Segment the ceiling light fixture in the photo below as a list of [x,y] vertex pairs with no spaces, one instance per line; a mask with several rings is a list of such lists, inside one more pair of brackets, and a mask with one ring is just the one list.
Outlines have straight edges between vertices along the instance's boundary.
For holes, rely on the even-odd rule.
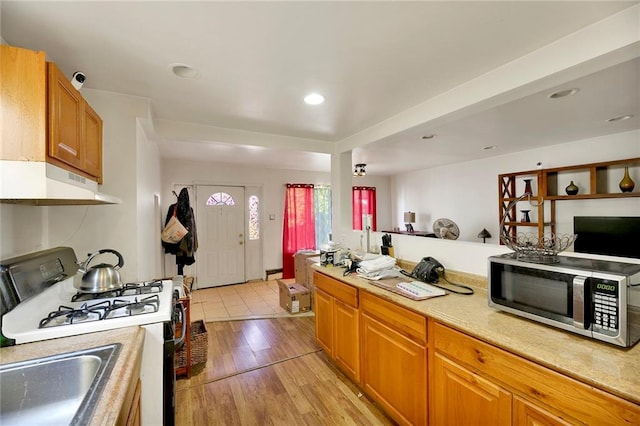
[[200,71],[188,65],[176,63],[169,66],[172,71],[176,76],[187,79],[198,79],[201,75]]
[[554,92],[548,95],[548,98],[553,99],[557,99],[573,95],[577,93],[580,89],[578,88],[574,88],[570,89]]
[[323,103],[325,99],[324,96],[321,95],[317,93],[311,93],[304,98],[304,102],[310,105],[318,105]]
[[366,169],[365,171],[366,164],[362,163],[360,163],[355,165],[353,175],[355,176],[359,176],[361,177],[366,175]]
[[635,116],[631,114],[627,114],[629,115],[624,115],[611,118],[610,118],[605,121],[610,122],[614,122],[626,120],[631,118]]

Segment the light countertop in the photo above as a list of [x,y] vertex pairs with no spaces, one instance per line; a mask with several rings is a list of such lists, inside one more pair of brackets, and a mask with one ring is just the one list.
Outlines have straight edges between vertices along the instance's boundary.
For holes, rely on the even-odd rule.
[[486,286],[486,278],[474,275],[462,274],[447,271],[446,277],[452,282],[467,283],[474,286],[475,294],[471,296],[453,294],[420,301],[415,301],[375,286],[353,274],[343,277],[344,268],[313,265],[314,270],[390,301],[512,353],[625,399],[640,405],[640,343],[631,348],[623,348],[597,341],[496,310],[488,306]]
[[118,358],[107,383],[95,408],[90,425],[115,425],[122,406],[130,386],[135,386],[136,378],[132,376],[138,372],[141,359],[145,334],[144,328],[135,326],[112,330],[86,334],[12,346],[0,349],[0,364],[4,364],[103,346],[115,343],[122,343]]

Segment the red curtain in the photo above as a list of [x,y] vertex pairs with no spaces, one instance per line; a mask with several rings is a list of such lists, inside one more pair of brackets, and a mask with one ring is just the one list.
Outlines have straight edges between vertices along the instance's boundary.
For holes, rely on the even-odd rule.
[[354,230],[362,230],[362,215],[367,214],[372,215],[372,230],[377,231],[376,208],[376,187],[370,187],[354,186],[352,189],[352,226]]
[[315,250],[315,224],[314,201],[314,185],[310,184],[286,184],[286,191],[284,212],[283,247],[283,278],[294,278],[294,255],[297,251],[306,249]]

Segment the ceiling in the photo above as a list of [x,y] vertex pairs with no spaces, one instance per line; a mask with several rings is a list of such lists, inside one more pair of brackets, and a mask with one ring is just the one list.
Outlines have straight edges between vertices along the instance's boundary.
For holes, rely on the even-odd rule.
[[[158,143],[163,157],[242,163],[266,167],[330,171],[330,153],[353,150],[353,163],[367,163],[367,173],[382,175],[464,161],[640,128],[639,94],[640,49],[605,66],[586,62],[583,67],[569,64],[566,69],[500,89],[500,82],[491,84],[497,91],[474,100],[475,89],[494,76],[506,75],[509,66],[528,59],[560,40],[639,3],[610,1],[386,2],[217,1],[187,2],[1,1],[1,37],[9,44],[43,51],[69,76],[80,69],[87,77],[84,87],[149,98],[154,122],[152,136]],[[173,75],[171,64],[191,65],[200,75],[192,80]],[[547,95],[553,91],[574,87],[581,88],[574,96],[550,101]],[[311,92],[321,92],[327,101],[317,106],[305,105],[302,97]],[[610,124],[605,120],[626,113],[635,117]],[[427,134],[437,134],[434,139],[421,139]]]

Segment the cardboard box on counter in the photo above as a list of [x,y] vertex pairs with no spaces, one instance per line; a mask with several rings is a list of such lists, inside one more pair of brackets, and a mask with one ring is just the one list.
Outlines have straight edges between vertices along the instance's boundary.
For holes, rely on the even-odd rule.
[[295,282],[295,279],[278,279],[279,289],[279,294],[280,306],[284,309],[293,314],[297,313],[306,312],[311,309],[311,297],[309,289]]

